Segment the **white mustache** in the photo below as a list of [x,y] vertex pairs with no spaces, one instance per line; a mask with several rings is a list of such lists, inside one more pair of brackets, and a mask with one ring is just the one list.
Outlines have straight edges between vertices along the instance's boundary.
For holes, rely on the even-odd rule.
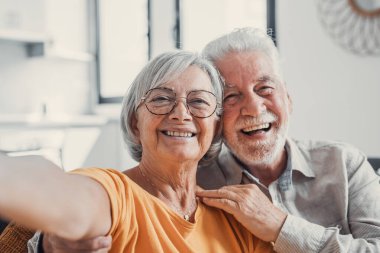
[[266,123],[270,123],[274,122],[278,120],[278,117],[273,113],[269,111],[267,111],[263,113],[256,117],[249,116],[245,116],[242,118],[240,118],[236,124],[236,128],[240,129],[255,125],[258,125]]

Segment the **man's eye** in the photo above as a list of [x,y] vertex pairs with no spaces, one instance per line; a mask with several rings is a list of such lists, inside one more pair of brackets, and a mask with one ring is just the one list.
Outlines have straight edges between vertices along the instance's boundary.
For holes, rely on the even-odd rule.
[[232,104],[236,103],[239,99],[240,95],[237,93],[230,93],[232,94],[227,94],[224,98],[224,100],[223,98],[224,103],[228,104]]
[[257,91],[258,94],[263,96],[272,94],[274,90],[274,88],[273,87],[266,86],[259,88]]
[[227,94],[224,98],[224,100],[227,100],[236,98],[240,95],[236,93],[231,93],[233,94]]

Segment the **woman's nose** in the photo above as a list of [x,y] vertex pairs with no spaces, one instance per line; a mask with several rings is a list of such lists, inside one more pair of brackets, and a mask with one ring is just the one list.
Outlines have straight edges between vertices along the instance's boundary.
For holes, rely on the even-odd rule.
[[174,119],[182,121],[189,120],[193,119],[192,118],[192,116],[187,106],[186,102],[186,98],[180,97],[178,98],[177,98],[176,102],[174,105],[174,107],[169,116],[170,119]]

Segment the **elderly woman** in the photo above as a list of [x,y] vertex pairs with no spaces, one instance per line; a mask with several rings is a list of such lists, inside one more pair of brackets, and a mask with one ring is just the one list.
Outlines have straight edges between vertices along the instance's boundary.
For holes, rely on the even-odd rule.
[[101,168],[80,169],[68,174],[52,169],[46,161],[31,157],[31,163],[21,162],[15,158],[0,158],[0,183],[6,191],[0,191],[0,215],[31,227],[71,240],[85,239],[100,235],[111,234],[113,239],[111,252],[271,252],[271,246],[255,238],[231,216],[220,210],[204,205],[195,198],[196,186],[196,171],[199,162],[206,162],[218,153],[220,142],[220,104],[222,96],[222,87],[216,70],[208,61],[191,53],[178,51],[160,55],[148,64],[136,78],[124,100],[121,119],[124,138],[134,159],[139,160],[139,165],[123,172]]

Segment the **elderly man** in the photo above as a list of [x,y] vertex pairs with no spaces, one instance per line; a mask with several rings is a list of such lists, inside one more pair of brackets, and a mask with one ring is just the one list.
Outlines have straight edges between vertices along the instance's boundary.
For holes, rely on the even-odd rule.
[[199,178],[218,178],[217,182],[210,182],[205,185],[216,189],[223,184],[232,185],[254,183],[249,185],[226,186],[216,191],[202,192],[200,196],[212,197],[204,200],[205,203],[221,208],[231,213],[257,236],[265,240],[274,242],[274,249],[279,252],[380,252],[380,189],[379,178],[367,161],[365,155],[350,145],[334,142],[320,142],[316,141],[298,142],[287,137],[288,120],[291,109],[291,100],[282,78],[276,49],[268,37],[256,30],[247,28],[235,31],[209,43],[204,50],[205,55],[215,63],[225,81],[224,108],[224,134],[225,144],[230,149],[223,149],[216,166],[212,168],[199,170]]
[[[277,51],[271,39],[263,32],[249,27],[232,32],[209,43],[203,52],[206,57],[212,60],[219,70],[225,82],[224,109],[223,119],[225,144],[217,160],[211,166],[200,168],[197,175],[199,184],[207,190],[198,191],[198,195],[204,203],[223,209],[232,214],[255,235],[263,240],[273,242],[274,250],[280,252],[380,252],[380,189],[379,178],[367,161],[365,155],[353,147],[344,143],[311,141],[303,142],[294,141],[287,136],[290,114],[292,110],[292,103],[281,74]],[[109,246],[110,238],[98,238],[80,244],[62,241],[47,235],[43,245],[48,252],[59,252],[58,248],[73,252],[97,252]]]

